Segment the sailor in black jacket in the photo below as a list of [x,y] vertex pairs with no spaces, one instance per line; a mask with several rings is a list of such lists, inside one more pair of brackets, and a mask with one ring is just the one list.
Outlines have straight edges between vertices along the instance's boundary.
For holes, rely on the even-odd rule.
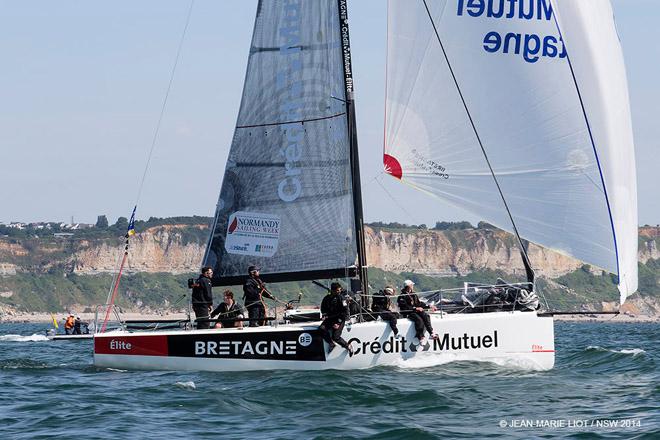
[[383,291],[379,291],[378,294],[373,295],[372,302],[372,311],[376,316],[380,316],[383,321],[389,322],[390,327],[393,332],[395,337],[398,338],[397,320],[399,317],[398,313],[391,311],[391,297],[394,293],[394,289],[388,285]]
[[261,326],[265,324],[266,312],[265,305],[263,301],[263,297],[274,300],[275,299],[266,289],[264,284],[259,277],[259,267],[255,266],[249,266],[248,270],[249,276],[243,287],[244,294],[243,298],[250,320],[249,326]]
[[352,348],[341,336],[345,323],[349,318],[349,309],[346,299],[341,295],[342,289],[341,285],[335,282],[331,284],[331,291],[323,299],[321,305],[321,312],[323,317],[323,321],[319,328],[322,332],[324,340],[329,344],[329,353],[333,350],[337,343],[348,351],[350,355],[354,354]]
[[433,338],[437,338],[437,334],[434,332],[430,322],[430,316],[424,311],[430,307],[421,301],[413,291],[414,282],[410,280],[405,280],[403,288],[400,295],[397,300],[400,312],[405,317],[406,317],[414,322],[416,335],[421,346],[425,343],[424,330],[425,328]]
[[226,290],[223,296],[224,301],[211,312],[211,317],[220,316],[218,321],[222,328],[226,328],[243,327],[242,321],[236,319],[244,319],[244,313],[242,305],[234,300],[234,295],[232,291]]
[[[197,320],[204,319],[209,319],[209,314],[213,307],[212,284],[211,280],[213,272],[212,267],[203,267],[201,270],[201,274],[193,286],[192,295],[192,307]],[[206,329],[210,328],[210,322],[197,322],[197,329]]]

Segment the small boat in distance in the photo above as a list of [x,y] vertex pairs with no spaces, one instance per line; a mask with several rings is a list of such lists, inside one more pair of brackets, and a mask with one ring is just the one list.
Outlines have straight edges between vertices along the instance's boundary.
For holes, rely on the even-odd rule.
[[404,365],[412,359],[426,358],[438,363],[459,360],[480,361],[537,370],[553,369],[555,359],[553,312],[541,310],[525,239],[572,256],[616,274],[622,301],[637,288],[637,217],[634,155],[625,70],[609,1],[537,0],[528,11],[519,2],[512,14],[495,13],[466,1],[389,1],[388,18],[387,97],[384,162],[386,173],[424,192],[447,200],[516,235],[528,280],[518,283],[466,284],[456,290],[432,292],[425,300],[439,309],[429,314],[438,339],[421,344],[409,319],[398,319],[401,338],[395,338],[386,322],[368,319],[369,288],[364,232],[350,44],[346,0],[260,0],[258,4],[241,105],[204,261],[214,269],[213,286],[241,285],[246,279],[247,266],[257,264],[264,282],[343,279],[358,309],[341,334],[354,349],[328,351],[317,322],[276,322],[264,327],[153,332],[111,331],[94,335],[94,362],[96,366],[129,369],[232,371],[281,369],[308,370],[366,368],[379,365]]

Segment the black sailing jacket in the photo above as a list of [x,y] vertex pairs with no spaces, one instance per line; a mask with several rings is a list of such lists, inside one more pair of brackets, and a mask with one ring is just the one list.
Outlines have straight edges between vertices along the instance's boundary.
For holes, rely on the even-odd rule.
[[268,292],[264,290],[264,286],[260,279],[256,279],[251,277],[246,280],[246,281],[243,287],[244,295],[243,297],[246,307],[249,307],[255,304],[262,304],[262,296],[271,299],[275,299]]
[[381,291],[373,296],[372,301],[372,312],[378,312],[391,311],[391,301],[390,296],[385,293]]
[[212,286],[211,279],[204,276],[200,276],[196,281],[197,286],[193,287],[192,294],[192,303],[193,307],[207,307],[212,306],[213,302],[212,291]]
[[218,315],[220,321],[224,327],[235,327],[237,321],[232,321],[244,313],[242,305],[234,301],[230,307],[223,301],[219,306],[215,308],[211,314],[212,318]]
[[400,295],[397,300],[400,311],[403,316],[406,316],[412,312],[413,312],[416,307],[421,307],[425,309],[430,307],[424,303],[420,301],[419,297],[414,293],[408,293],[404,290],[402,290]]
[[329,293],[323,299],[321,305],[321,314],[327,319],[339,323],[343,322],[349,318],[349,311],[347,303],[341,294]]

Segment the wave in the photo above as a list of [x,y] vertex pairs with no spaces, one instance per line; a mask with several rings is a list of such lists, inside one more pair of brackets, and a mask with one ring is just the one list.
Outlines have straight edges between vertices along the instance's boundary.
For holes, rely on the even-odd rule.
[[196,390],[196,386],[194,382],[192,381],[189,381],[185,382],[177,382],[176,381],[175,386],[183,389],[192,390]]
[[29,336],[14,334],[8,334],[4,335],[0,335],[0,341],[17,342],[37,342],[46,341],[50,340],[44,335],[40,334],[33,334]]
[[[408,369],[420,369],[433,367],[458,362],[479,365],[489,364],[496,369],[501,369],[517,371],[537,371],[542,370],[538,364],[524,359],[502,358],[477,359],[467,354],[443,353],[425,353],[425,356],[417,356],[405,359],[398,359],[394,365],[399,368]],[[478,367],[475,372],[479,370]]]
[[638,348],[624,349],[618,350],[610,349],[598,346],[588,346],[585,351],[595,351],[615,353],[624,354],[631,354],[634,356],[632,357],[642,354],[647,352],[642,349]]
[[16,358],[12,359],[4,359],[0,361],[0,369],[5,370],[19,370],[23,369],[27,370],[38,369],[42,369],[53,368],[49,364],[31,359],[23,358]]

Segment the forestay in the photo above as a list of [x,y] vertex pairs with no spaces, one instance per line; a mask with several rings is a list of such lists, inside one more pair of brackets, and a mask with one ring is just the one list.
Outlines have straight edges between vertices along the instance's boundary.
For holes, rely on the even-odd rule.
[[250,264],[260,265],[264,280],[293,280],[343,276],[348,268],[356,264],[356,248],[341,41],[337,0],[305,1],[263,1],[258,2],[257,12],[240,110],[216,211],[213,232],[205,258],[205,264],[215,267],[214,284],[229,284],[238,282]]
[[505,0],[433,0],[409,2],[390,0],[388,18],[387,100],[384,161],[386,172],[424,191],[443,198],[508,231],[513,231],[510,215],[523,238],[574,257],[618,275],[622,303],[637,287],[637,209],[634,154],[625,68],[609,0],[520,0],[516,2]]

